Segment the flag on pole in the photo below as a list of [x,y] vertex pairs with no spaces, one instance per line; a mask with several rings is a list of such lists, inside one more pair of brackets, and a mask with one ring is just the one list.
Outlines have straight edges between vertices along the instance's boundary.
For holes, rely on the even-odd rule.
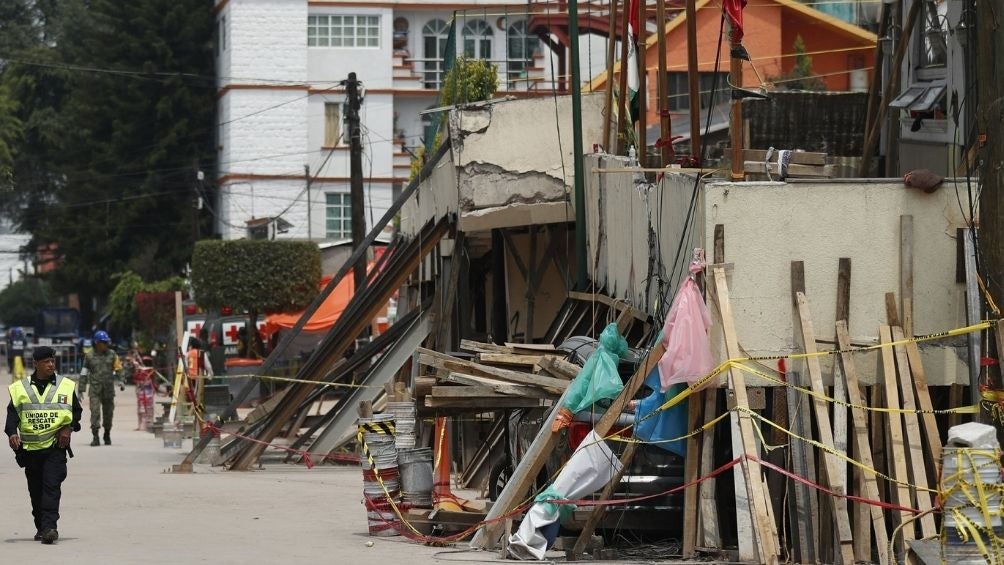
[[637,53],[639,47],[637,41],[641,23],[639,17],[639,0],[631,0],[629,10],[629,25],[628,36],[624,39],[628,42],[627,95],[629,114],[632,124],[639,119],[639,103],[638,94],[639,88],[638,57]]
[[747,5],[747,0],[723,0],[723,9],[728,20],[732,31],[730,37],[732,42],[737,43],[741,42],[744,36],[743,23],[743,8]]

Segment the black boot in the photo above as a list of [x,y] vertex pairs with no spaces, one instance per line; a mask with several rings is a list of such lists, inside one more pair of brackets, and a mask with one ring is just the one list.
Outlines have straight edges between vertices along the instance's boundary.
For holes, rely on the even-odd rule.
[[103,440],[105,445],[111,445],[110,430],[111,429],[106,428],[104,434]]
[[93,428],[92,430],[93,438],[91,444],[90,442],[90,446],[99,446],[100,442],[98,430],[97,428]]

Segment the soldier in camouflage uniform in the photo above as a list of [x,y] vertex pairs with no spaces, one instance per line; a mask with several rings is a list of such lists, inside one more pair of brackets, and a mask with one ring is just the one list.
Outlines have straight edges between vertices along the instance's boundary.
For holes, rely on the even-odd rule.
[[102,424],[104,428],[104,445],[111,445],[110,433],[114,410],[115,382],[119,377],[122,367],[119,357],[109,347],[110,339],[106,331],[97,331],[94,336],[94,351],[87,353],[81,370],[79,387],[81,394],[88,393],[91,427],[93,438],[90,446],[100,446],[99,431]]

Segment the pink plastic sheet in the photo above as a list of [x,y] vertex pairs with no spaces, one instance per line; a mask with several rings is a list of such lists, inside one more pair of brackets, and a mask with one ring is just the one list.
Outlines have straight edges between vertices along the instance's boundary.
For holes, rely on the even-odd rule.
[[695,279],[695,274],[704,269],[703,252],[700,251],[698,259],[691,263],[690,268],[691,275],[686,279],[675,297],[665,321],[663,333],[663,341],[666,351],[659,363],[661,392],[665,392],[672,384],[683,383],[690,384],[708,374],[715,366],[710,347],[708,332],[711,325],[710,314]]

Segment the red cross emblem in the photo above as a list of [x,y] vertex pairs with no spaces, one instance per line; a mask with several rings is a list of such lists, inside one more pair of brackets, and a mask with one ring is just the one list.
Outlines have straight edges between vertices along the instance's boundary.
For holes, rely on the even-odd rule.
[[239,335],[239,329],[238,324],[228,324],[225,332],[224,333],[225,337],[229,339],[228,343],[236,343]]

